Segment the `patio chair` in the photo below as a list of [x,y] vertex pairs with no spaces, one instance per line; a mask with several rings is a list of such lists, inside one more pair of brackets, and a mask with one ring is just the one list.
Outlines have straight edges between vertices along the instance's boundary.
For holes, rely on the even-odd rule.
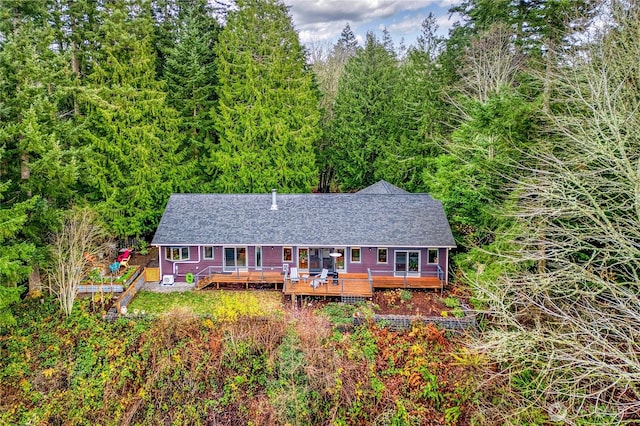
[[122,259],[119,263],[119,268],[125,267],[126,269],[129,265],[129,261],[131,256],[127,256],[129,257]]
[[84,257],[86,261],[90,263],[93,268],[99,267],[103,266],[101,262],[99,260],[96,255],[92,255],[87,252],[84,252]]
[[328,269],[322,269],[321,274],[315,276],[311,282],[311,286],[316,289],[319,285],[323,284],[326,284],[328,275]]
[[291,284],[293,284],[297,282],[299,282],[300,278],[299,274],[298,269],[297,267],[291,267],[290,270],[290,280]]
[[126,249],[123,253],[118,256],[117,261],[120,262],[125,259],[126,259],[130,258],[131,252],[131,250],[130,249]]

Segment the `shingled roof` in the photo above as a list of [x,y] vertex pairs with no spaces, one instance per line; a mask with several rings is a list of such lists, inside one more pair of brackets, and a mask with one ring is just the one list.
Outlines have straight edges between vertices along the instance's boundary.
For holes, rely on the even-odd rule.
[[428,195],[408,193],[386,182],[378,183],[358,193],[346,194],[277,194],[277,210],[271,210],[271,194],[173,194],[170,198],[153,240],[152,245],[283,245],[306,246],[354,246],[455,247],[455,243],[441,203]]
[[410,193],[384,180],[381,180],[376,183],[357,192],[359,194],[408,194]]

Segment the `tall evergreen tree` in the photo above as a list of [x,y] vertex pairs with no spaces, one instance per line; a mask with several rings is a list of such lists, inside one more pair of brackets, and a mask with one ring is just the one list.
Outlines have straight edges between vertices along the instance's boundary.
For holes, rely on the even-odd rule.
[[66,97],[61,100],[60,106],[63,110],[61,116],[67,119],[80,114],[78,98],[85,82],[86,77],[91,71],[92,64],[102,61],[98,56],[100,41],[97,36],[98,30],[101,24],[99,11],[100,3],[93,0],[63,0],[56,2],[51,2],[51,24],[55,32],[55,41],[52,45],[53,49],[63,53],[72,70],[71,81],[65,84]]
[[422,171],[430,157],[440,154],[442,141],[446,138],[446,118],[450,113],[448,104],[444,101],[445,85],[439,72],[438,54],[442,48],[443,40],[435,34],[438,29],[434,15],[430,15],[423,23],[417,45],[410,47],[406,56],[399,66],[399,77],[401,82],[396,90],[392,105],[387,113],[395,119],[397,132],[396,141],[394,167],[387,167],[386,179],[403,185],[408,191],[423,191],[427,188]]
[[[215,107],[216,93],[216,80],[214,47],[220,28],[205,0],[197,0],[194,5],[185,11],[178,34],[178,42],[169,52],[164,69],[164,77],[167,83],[168,103],[179,112],[181,119],[180,129],[185,138],[188,156],[198,162],[203,161],[203,153],[213,151],[217,142],[211,111]],[[204,163],[200,169],[201,179],[195,190],[205,191],[204,183],[210,181],[205,172]]]
[[211,154],[210,168],[216,178],[213,189],[225,192],[262,192],[274,188],[295,192],[308,192],[318,181],[313,147],[319,136],[319,121],[318,98],[313,86],[312,76],[305,64],[305,56],[285,5],[278,0],[238,0],[236,10],[230,12],[217,46],[218,102],[214,118],[220,144]]
[[64,209],[76,196],[74,192],[77,175],[76,151],[72,147],[73,129],[69,122],[59,119],[65,116],[66,89],[72,84],[67,53],[54,47],[56,34],[50,22],[56,22],[55,12],[47,2],[4,2],[0,6],[0,50],[0,148],[4,146],[5,152],[0,173],[0,181],[6,182],[4,207],[6,212],[12,212],[15,206],[20,212],[25,210],[17,206],[29,204],[28,220],[22,221],[19,227],[19,232],[12,237],[18,246],[25,244],[34,249],[28,254],[29,268],[33,271],[29,278],[30,288],[35,291],[40,288],[39,267],[45,256],[44,241],[51,230],[56,226],[59,210]]
[[357,53],[358,43],[348,23],[346,24],[339,39],[326,56],[318,55],[312,62],[312,66],[321,95],[320,106],[322,113],[322,136],[317,144],[316,156],[319,169],[319,181],[318,188],[319,192],[330,192],[334,182],[335,172],[331,160],[331,147],[333,143],[330,129],[334,114],[334,108],[338,90],[338,84],[347,61]]
[[343,29],[339,38],[334,48],[334,51],[341,51],[346,53],[346,56],[351,56],[355,54],[358,48],[358,43],[353,32],[348,22]]
[[[35,252],[35,245],[20,238],[21,230],[28,220],[28,216],[37,200],[35,197],[27,201],[13,204],[7,208],[4,196],[5,191],[11,182],[6,182],[0,182],[0,332],[3,332],[5,327],[9,327],[15,324],[15,320],[9,309],[10,305],[18,301],[21,290],[18,286],[27,278],[31,269],[29,265]],[[0,161],[2,161],[2,152],[0,148]]]
[[153,51],[155,59],[156,75],[163,78],[166,67],[166,60],[177,42],[183,3],[188,9],[191,4],[191,0],[151,0],[151,11],[153,19]]
[[104,217],[112,232],[119,236],[139,236],[153,232],[168,197],[173,190],[189,189],[189,163],[183,163],[183,155],[179,150],[181,142],[176,111],[166,105],[164,86],[155,79],[155,60],[152,50],[152,25],[147,3],[118,0],[105,7],[101,37],[103,41],[101,56],[104,60],[96,64],[88,78],[89,86],[82,106],[86,115],[85,136],[89,149],[84,166],[83,180],[87,187],[89,200],[95,203],[98,211]]
[[387,176],[389,167],[394,167],[395,159],[391,153],[395,148],[397,132],[396,123],[389,111],[393,104],[398,86],[398,70],[396,57],[372,34],[368,32],[364,48],[348,61],[339,84],[330,136],[334,142],[331,148],[331,160],[336,173],[337,182],[343,190],[359,189]]
[[0,144],[6,148],[5,161],[7,165],[4,171],[7,179],[12,181],[12,187],[7,190],[13,199],[24,200],[36,195],[55,206],[64,206],[72,197],[71,186],[75,181],[76,171],[73,153],[63,141],[71,130],[58,119],[59,85],[68,82],[64,67],[65,60],[64,56],[50,49],[54,34],[51,27],[46,25],[48,10],[42,9],[35,15],[22,14],[14,9],[12,26],[0,41]]

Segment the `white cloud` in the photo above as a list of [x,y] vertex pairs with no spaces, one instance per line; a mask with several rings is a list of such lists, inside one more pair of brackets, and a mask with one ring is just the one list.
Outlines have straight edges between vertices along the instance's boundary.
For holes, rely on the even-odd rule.
[[364,23],[377,19],[390,17],[399,12],[417,10],[433,4],[437,4],[440,0],[343,0],[286,0],[286,4],[291,6],[291,12],[296,24],[302,27],[308,24],[330,21],[347,21],[355,24]]
[[410,44],[414,42],[421,29],[421,24],[431,10],[436,15],[439,27],[438,34],[443,35],[447,34],[455,19],[450,20],[448,10],[452,5],[459,4],[461,0],[285,0],[286,4],[290,6],[290,11],[302,44],[332,41],[336,40],[348,22],[359,43],[363,42],[365,33],[370,30],[381,31],[383,27],[388,29],[395,42],[403,38]]
[[[283,0],[288,7],[301,42],[306,45],[333,43],[338,39],[346,24],[349,24],[359,44],[363,46],[365,33],[373,29],[380,33],[384,27],[388,29],[395,43],[399,42],[402,37],[407,44],[413,44],[421,30],[421,24],[431,10],[435,14],[439,28],[438,35],[446,35],[453,24],[459,17],[454,15],[450,20],[448,10],[453,5],[460,4],[463,0]],[[233,4],[233,0],[214,0],[224,4]]]

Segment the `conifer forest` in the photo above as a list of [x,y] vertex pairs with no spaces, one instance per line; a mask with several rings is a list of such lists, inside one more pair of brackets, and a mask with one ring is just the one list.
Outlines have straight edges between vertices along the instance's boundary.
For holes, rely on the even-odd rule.
[[[0,424],[33,425],[195,425],[640,425],[640,9],[634,0],[462,0],[449,10],[459,18],[444,37],[433,14],[423,21],[416,40],[394,40],[387,30],[358,38],[347,23],[336,43],[302,44],[285,1],[275,0],[0,0]],[[449,262],[451,281],[443,303],[462,301],[476,314],[477,328],[460,334],[421,323],[402,333],[376,324],[351,325],[352,309],[371,309],[332,303],[297,309],[275,302],[221,292],[203,314],[182,306],[159,315],[126,315],[109,322],[102,317],[114,295],[78,297],[73,287],[83,278],[82,264],[109,245],[136,245],[137,252],[146,252],[171,193],[320,193],[355,192],[383,179],[409,192],[425,193],[442,202],[457,244]],[[396,293],[394,303],[411,303],[411,294]],[[140,303],[166,303],[142,292]]]

